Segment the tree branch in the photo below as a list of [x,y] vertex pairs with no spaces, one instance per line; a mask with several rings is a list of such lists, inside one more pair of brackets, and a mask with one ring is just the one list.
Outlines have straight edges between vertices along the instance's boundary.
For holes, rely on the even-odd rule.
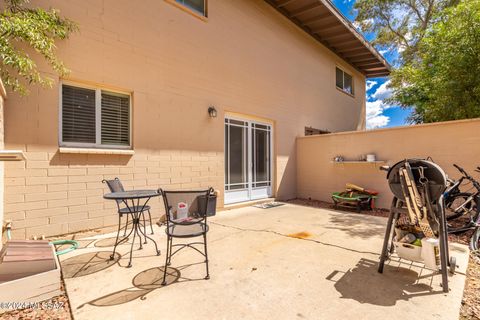
[[386,27],[392,32],[403,42],[406,47],[407,48],[411,48],[411,46],[410,44],[403,34],[400,33],[400,31],[394,28],[389,17],[388,17],[382,12],[380,12],[380,15],[385,22],[386,23]]

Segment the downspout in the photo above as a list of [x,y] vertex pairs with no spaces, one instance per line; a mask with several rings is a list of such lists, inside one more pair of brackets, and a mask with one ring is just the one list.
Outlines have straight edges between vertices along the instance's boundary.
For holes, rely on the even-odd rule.
[[4,228],[5,232],[6,230],[6,235],[7,241],[11,239],[11,234],[12,224],[10,220],[6,220]]

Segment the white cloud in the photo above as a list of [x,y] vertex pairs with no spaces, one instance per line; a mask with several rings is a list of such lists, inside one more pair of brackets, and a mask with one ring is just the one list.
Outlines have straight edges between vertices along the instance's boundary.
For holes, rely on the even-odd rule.
[[392,93],[392,90],[389,88],[388,87],[390,83],[390,80],[388,80],[378,87],[376,91],[370,96],[375,100],[382,100],[382,101],[391,97]]
[[378,50],[381,55],[383,56],[389,52],[391,50],[387,49],[381,49],[379,50]]
[[390,118],[382,114],[385,108],[382,101],[378,100],[375,101],[368,101],[366,104],[366,117],[367,129],[373,129],[377,128],[384,127],[389,124]]
[[371,129],[369,130],[380,128],[387,126],[390,120],[390,118],[386,116],[382,115],[369,119],[369,120],[367,123],[367,129]]
[[367,80],[366,83],[366,89],[367,91],[371,90],[374,86],[378,84],[378,82],[373,80]]
[[373,24],[375,21],[375,19],[374,18],[370,18],[365,20],[364,19],[364,23],[368,24],[373,25]]
[[[377,128],[384,127],[390,122],[390,118],[383,114],[384,110],[391,108],[392,106],[384,102],[384,100],[392,96],[392,90],[388,88],[390,81],[388,80],[382,84],[377,88],[373,94],[369,95],[367,93],[367,98],[372,101],[366,101],[366,117],[367,129],[373,129]],[[378,82],[367,80],[367,90],[372,89]]]

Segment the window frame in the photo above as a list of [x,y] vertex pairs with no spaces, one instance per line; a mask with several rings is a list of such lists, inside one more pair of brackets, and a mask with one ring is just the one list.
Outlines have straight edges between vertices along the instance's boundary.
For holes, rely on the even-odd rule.
[[[337,65],[335,67],[335,87],[342,92],[352,97],[356,96],[355,95],[355,91],[354,78],[353,74],[349,73],[350,72],[345,71],[345,69]],[[345,90],[345,74],[349,75],[351,78],[352,79],[351,92]],[[339,69],[342,73],[342,87],[337,86],[336,71],[336,69]]]
[[208,7],[208,0],[203,0],[204,2],[204,13],[203,13],[183,4],[175,0],[165,0],[165,1],[187,13],[188,13],[201,20],[205,22],[208,21],[209,12]]
[[[123,91],[97,85],[86,84],[73,81],[63,80],[59,82],[59,110],[58,115],[59,131],[58,141],[59,147],[72,148],[110,149],[117,150],[133,150],[133,145],[132,141],[133,135],[133,122],[132,93],[127,91]],[[93,90],[95,91],[95,127],[96,143],[72,142],[63,142],[63,85],[65,85],[79,88]],[[102,144],[101,141],[101,97],[102,91],[125,95],[129,96],[129,145],[120,145]]]

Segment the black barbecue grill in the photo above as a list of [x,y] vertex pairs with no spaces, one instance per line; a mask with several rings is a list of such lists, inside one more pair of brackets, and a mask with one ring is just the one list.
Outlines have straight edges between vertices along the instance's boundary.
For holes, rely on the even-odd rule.
[[[388,168],[381,168],[388,171],[387,178],[391,190],[394,196],[392,203],[385,236],[378,272],[383,273],[384,264],[394,250],[394,245],[395,235],[400,224],[405,223],[416,229],[424,232],[425,237],[437,238],[439,242],[440,256],[440,271],[442,275],[442,285],[444,292],[448,292],[448,267],[453,274],[455,267],[455,259],[449,257],[443,195],[446,189],[447,183],[446,175],[442,168],[431,161],[420,159],[405,159]],[[412,192],[414,188],[419,197],[412,197]],[[426,211],[428,219],[423,219]],[[416,221],[411,221],[413,216]]]

